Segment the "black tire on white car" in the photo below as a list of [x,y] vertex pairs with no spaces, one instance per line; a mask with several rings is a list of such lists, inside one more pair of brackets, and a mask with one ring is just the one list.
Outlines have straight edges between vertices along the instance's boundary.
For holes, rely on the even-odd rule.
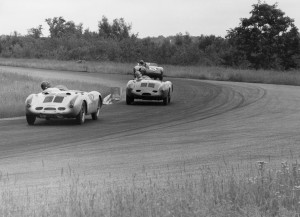
[[93,120],[97,120],[99,116],[100,112],[101,104],[101,100],[99,97],[98,104],[96,112],[92,113],[91,115]]
[[134,102],[134,98],[127,95],[126,96],[126,101],[127,105],[129,105],[133,103]]
[[28,125],[34,125],[35,119],[36,121],[36,116],[30,115],[26,115],[26,118]]
[[163,105],[166,105],[164,106],[168,105],[168,102],[169,104],[171,100],[170,91],[171,90],[169,90],[166,97],[163,98]]
[[85,115],[86,113],[85,104],[83,101],[81,108],[81,109],[77,117],[76,118],[77,123],[81,125],[82,124],[85,122]]
[[168,103],[169,99],[169,95],[167,95],[167,96],[163,98],[163,105],[165,105],[165,107]]

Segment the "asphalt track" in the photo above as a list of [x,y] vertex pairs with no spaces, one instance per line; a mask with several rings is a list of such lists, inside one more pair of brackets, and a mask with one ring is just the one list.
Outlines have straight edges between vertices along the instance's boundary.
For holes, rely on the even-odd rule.
[[[140,101],[132,105],[126,105],[124,98],[119,102],[103,107],[98,121],[93,121],[89,116],[85,124],[80,126],[75,124],[73,120],[37,120],[35,126],[28,126],[24,117],[0,120],[0,170],[2,174],[10,174],[17,182],[29,185],[49,184],[61,175],[61,171],[65,168],[72,168],[77,172],[92,179],[107,177],[121,179],[146,170],[151,171],[165,171],[181,167],[183,164],[191,169],[204,165],[245,162],[254,162],[260,160],[279,162],[286,159],[295,159],[299,157],[300,123],[300,87],[291,86],[256,84],[182,79],[170,78],[174,85],[174,90],[170,104],[166,107],[159,102]],[[71,74],[73,79],[83,79],[89,81],[97,81],[116,86],[124,87],[131,77],[127,75],[108,75],[66,72],[55,72],[57,76],[70,77]],[[37,73],[46,77],[53,76],[54,71],[17,69],[21,73]],[[5,71],[14,70],[9,67],[4,67]]]

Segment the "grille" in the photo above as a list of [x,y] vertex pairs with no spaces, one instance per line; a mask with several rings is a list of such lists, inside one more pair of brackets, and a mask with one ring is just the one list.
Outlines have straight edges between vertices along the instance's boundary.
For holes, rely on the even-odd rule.
[[42,107],[36,107],[36,110],[42,110],[44,108]]
[[67,109],[64,107],[59,107],[58,110],[62,110],[60,111]]
[[47,107],[43,110],[56,110],[56,108],[51,107]]
[[149,93],[144,93],[141,95],[146,96],[151,96],[151,94]]

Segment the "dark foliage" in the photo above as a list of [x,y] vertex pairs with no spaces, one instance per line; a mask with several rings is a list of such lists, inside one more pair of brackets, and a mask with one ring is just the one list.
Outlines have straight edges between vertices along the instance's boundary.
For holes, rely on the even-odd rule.
[[298,57],[300,49],[299,44],[299,35],[298,30],[294,24],[294,20],[284,15],[284,12],[277,8],[277,4],[271,5],[259,2],[253,5],[250,18],[242,18],[239,26],[228,31],[227,37],[234,50],[231,51],[232,57],[229,61],[229,64],[240,65],[244,63],[248,63],[252,67],[256,69],[262,68],[266,69],[275,68],[280,68],[287,69],[296,67],[296,58]]
[[296,59],[299,52],[299,34],[297,29],[294,25],[292,19],[282,16],[285,14],[277,9],[275,5],[271,6],[264,4],[258,4],[254,6],[251,18],[247,19],[243,19],[240,26],[228,31],[227,38],[217,37],[213,35],[207,36],[190,36],[188,32],[184,34],[180,33],[174,36],[165,37],[161,36],[157,37],[138,38],[138,34],[131,33],[132,24],[127,24],[123,18],[118,19],[114,19],[111,24],[104,15],[98,25],[98,32],[93,32],[88,29],[83,30],[83,24],[76,25],[73,21],[67,21],[62,17],[49,18],[45,20],[49,27],[50,37],[42,37],[42,27],[33,28],[28,30],[28,35],[22,36],[15,32],[13,35],[0,37],[0,56],[4,57],[25,58],[38,58],[64,60],[118,61],[121,62],[134,62],[140,59],[161,64],[188,65],[224,66],[231,66],[243,68],[251,67],[260,68],[272,68],[285,69],[297,67]]

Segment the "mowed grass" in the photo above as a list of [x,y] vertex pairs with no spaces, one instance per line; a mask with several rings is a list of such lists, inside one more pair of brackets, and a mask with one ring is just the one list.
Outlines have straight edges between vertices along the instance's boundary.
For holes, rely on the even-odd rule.
[[34,68],[54,70],[58,70],[75,71],[93,73],[97,72],[97,73],[120,74],[127,74],[132,72],[133,64],[127,63],[100,62],[78,61],[61,61],[55,60],[23,59],[12,59],[0,58],[0,65],[7,66]]
[[[269,70],[246,70],[229,68],[219,67],[191,66],[184,66],[162,65],[164,68],[164,75],[167,77],[173,77],[186,78],[210,80],[229,81],[239,82],[260,83],[300,86],[300,70],[283,71]],[[0,58],[0,65],[23,67],[48,69],[53,70],[59,70],[78,71],[90,73],[124,74],[128,74],[132,73],[133,66],[137,63],[123,63],[107,62],[73,61],[42,60],[30,59],[10,59]]]
[[140,173],[134,174],[120,183],[109,180],[87,180],[71,168],[63,168],[59,173],[60,178],[51,188],[38,186],[25,189],[18,186],[18,181],[13,179],[14,175],[2,175],[0,181],[0,193],[1,197],[0,216],[47,216],[66,217],[85,216],[132,217],[155,216],[178,217],[189,216],[206,217],[212,216],[217,217],[240,217],[249,216],[253,217],[270,216],[297,216],[300,211],[300,179],[299,164],[295,163],[291,164],[284,162],[276,168],[271,168],[264,162],[256,162],[258,163],[245,165],[246,171],[242,174],[238,165],[224,165],[214,169],[207,166],[203,166],[196,170],[190,171],[182,165],[176,175],[168,172],[152,171],[145,170]]
[[104,97],[109,91],[108,87],[102,86],[96,83],[90,83],[79,81],[64,80],[52,79],[44,79],[41,77],[34,77],[27,75],[23,75],[16,73],[11,73],[0,70],[0,97],[1,101],[0,112],[0,118],[5,118],[21,116],[25,116],[25,101],[28,96],[33,93],[38,93],[42,91],[40,85],[43,80],[49,80],[53,86],[57,85],[62,84],[66,86],[70,89],[80,90],[87,91],[98,90]]
[[285,71],[265,70],[246,70],[236,69],[217,67],[201,67],[191,66],[187,67],[175,66],[167,66],[166,69],[167,69],[166,74],[172,77],[190,78],[197,79],[210,80],[227,81],[240,82],[257,83],[274,84],[287,85],[291,85],[300,86],[300,70]]

